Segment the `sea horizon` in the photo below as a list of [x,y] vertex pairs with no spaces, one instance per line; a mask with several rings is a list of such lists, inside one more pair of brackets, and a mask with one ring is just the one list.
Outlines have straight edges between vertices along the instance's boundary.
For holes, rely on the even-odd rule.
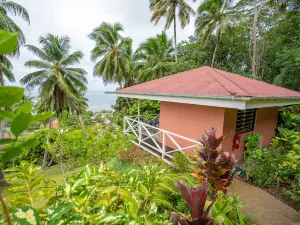
[[[117,97],[115,94],[105,94],[105,92],[104,91],[88,90],[85,96],[88,100],[88,106],[89,104],[88,110],[95,112],[103,110],[113,110],[112,106],[115,105]],[[36,97],[38,96],[38,92],[39,91],[35,90],[28,93],[31,96]]]

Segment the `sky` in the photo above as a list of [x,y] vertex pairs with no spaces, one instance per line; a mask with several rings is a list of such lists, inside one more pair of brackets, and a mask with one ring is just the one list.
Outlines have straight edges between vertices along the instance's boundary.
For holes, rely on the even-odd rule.
[[[111,23],[120,22],[124,28],[123,36],[130,36],[133,40],[133,44],[136,49],[140,43],[150,37],[160,33],[164,28],[164,20],[160,21],[155,27],[150,21],[151,13],[149,7],[149,0],[51,0],[13,0],[26,8],[29,13],[31,22],[29,27],[25,22],[19,18],[13,18],[25,34],[27,44],[38,46],[38,38],[49,33],[60,36],[65,35],[69,36],[71,41],[71,52],[79,50],[83,52],[85,56],[78,67],[84,68],[88,73],[88,92],[95,91],[112,91],[116,89],[117,85],[104,85],[100,77],[93,77],[93,69],[95,62],[90,61],[90,52],[94,46],[94,42],[87,37],[89,33],[103,22],[107,22]],[[37,58],[22,46],[20,57],[12,60],[16,81],[15,85],[19,85],[19,81],[23,76],[35,70],[26,68],[25,69],[24,64],[27,60],[35,59]],[[194,18],[192,18],[190,23],[183,31],[178,25],[177,37],[178,35],[178,42],[187,38],[194,33]],[[191,0],[186,0],[195,10],[199,4],[199,0],[195,3]],[[167,33],[170,38],[174,36],[171,28]]]

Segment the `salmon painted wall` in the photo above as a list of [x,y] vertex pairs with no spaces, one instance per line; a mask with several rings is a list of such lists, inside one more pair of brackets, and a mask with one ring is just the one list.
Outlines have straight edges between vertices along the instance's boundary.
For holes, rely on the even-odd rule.
[[269,144],[274,136],[275,136],[275,131],[277,123],[278,117],[278,107],[270,107],[266,108],[261,108],[257,110],[255,132],[259,133],[263,136],[262,145],[263,146],[265,146]]
[[[223,131],[224,116],[225,108],[218,107],[204,106],[188,104],[165,102],[160,102],[160,128],[189,138],[199,140],[204,131],[209,131],[213,127],[217,128],[217,135],[220,136],[222,135]],[[179,144],[182,147],[191,145],[191,143],[182,139],[174,138]],[[170,139],[166,137],[166,142],[169,147],[177,149]],[[160,137],[161,141],[163,139]]]
[[[237,160],[243,159],[244,155],[244,148],[245,144],[244,141],[246,136],[253,133],[253,131],[248,132],[238,135],[241,137],[240,142],[239,149],[233,150],[233,142],[235,134],[237,115],[237,109],[232,109],[226,108],[225,110],[224,123],[223,134],[225,138],[222,144],[222,149],[223,149],[229,152],[234,152]],[[278,107],[271,107],[267,108],[263,108],[257,109],[256,116],[255,132],[259,133],[263,136],[262,145],[263,147],[269,144],[274,136],[277,122],[278,114]]]

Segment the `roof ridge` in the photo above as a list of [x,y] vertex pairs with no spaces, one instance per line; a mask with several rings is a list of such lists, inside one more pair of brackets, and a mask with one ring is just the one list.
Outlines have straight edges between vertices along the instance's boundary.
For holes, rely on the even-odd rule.
[[[252,96],[250,93],[238,84],[230,79],[226,77],[216,69],[212,67],[210,67],[211,69],[220,75],[225,79],[233,84],[239,88],[249,96]],[[231,95],[235,93],[233,92],[232,92],[225,87],[224,87]],[[220,82],[218,81],[214,78],[219,84]],[[221,85],[223,86],[222,83]]]

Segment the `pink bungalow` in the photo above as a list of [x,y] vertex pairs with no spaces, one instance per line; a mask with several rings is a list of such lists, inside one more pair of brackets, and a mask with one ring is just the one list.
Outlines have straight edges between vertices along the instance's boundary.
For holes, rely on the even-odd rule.
[[222,145],[222,149],[230,152],[234,152],[238,161],[244,158],[244,139],[246,135],[255,132],[260,133],[263,137],[262,146],[268,145],[274,136],[277,122],[279,107],[290,105],[300,104],[300,92],[298,92],[249,78],[210,67],[205,66],[200,68],[165,77],[119,90],[115,92],[117,96],[128,98],[145,99],[156,100],[160,101],[160,115],[152,118],[138,114],[136,117],[124,117],[124,134],[134,134],[137,138],[133,142],[146,151],[156,156],[161,158],[168,163],[171,163],[172,154],[176,152],[187,152],[196,148],[199,144],[200,135],[213,127],[217,128],[217,136],[224,135],[225,139]]

